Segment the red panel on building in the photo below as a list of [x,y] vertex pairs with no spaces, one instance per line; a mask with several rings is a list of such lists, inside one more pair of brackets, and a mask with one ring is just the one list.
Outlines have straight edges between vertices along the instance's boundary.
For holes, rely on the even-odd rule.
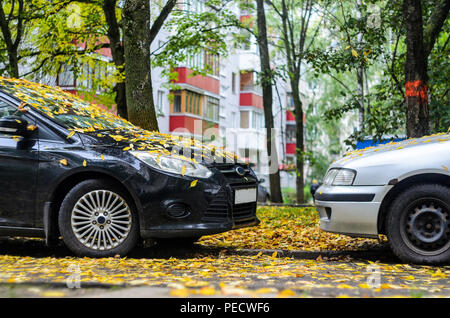
[[[290,112],[289,110],[287,111],[286,112],[286,121],[291,122],[295,121],[296,120],[294,115],[291,110]],[[306,115],[307,114],[303,113],[303,123],[307,122],[306,121]]]
[[206,129],[211,128],[218,128],[219,126],[218,124],[199,119],[195,117],[191,117],[186,115],[183,115],[179,116],[170,116],[169,123],[169,131],[172,132],[177,129],[180,129],[180,133],[183,128],[185,133],[187,129],[190,133],[194,133],[197,134],[200,132],[195,131],[195,121],[201,121],[201,124],[202,134]]
[[171,132],[177,129],[183,128],[188,130],[191,134],[194,130],[194,122],[196,118],[194,118],[186,116],[170,116],[169,127],[169,129]]
[[286,120],[289,121],[295,121],[295,117],[293,113],[292,112],[288,110],[287,112],[286,110]]
[[[105,48],[101,48],[95,51],[96,53],[101,55],[112,59],[112,55],[111,50],[109,47],[103,47]],[[109,44],[109,39],[106,37],[102,37],[101,39],[95,42],[95,45],[105,44]],[[71,43],[76,43],[77,47],[84,49],[86,48],[86,43],[82,42],[78,42],[75,38]]]
[[193,71],[185,67],[178,67],[174,70],[178,72],[178,80],[172,82],[175,83],[181,84],[183,83],[191,85],[207,91],[219,95],[220,93],[220,84],[219,80],[210,76],[203,76],[199,75],[191,76]]
[[286,146],[286,154],[295,154],[296,152],[296,144],[294,143],[287,143]]
[[263,109],[263,100],[262,96],[252,93],[241,93],[240,96],[240,106],[253,106],[258,108]]

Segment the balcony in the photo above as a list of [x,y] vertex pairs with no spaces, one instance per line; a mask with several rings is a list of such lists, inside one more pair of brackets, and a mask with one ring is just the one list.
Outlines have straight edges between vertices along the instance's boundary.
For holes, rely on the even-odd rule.
[[173,81],[173,83],[178,84],[183,88],[186,88],[183,86],[191,86],[199,89],[205,91],[218,95],[220,94],[220,83],[219,79],[213,76],[208,75],[204,76],[199,75],[191,76],[193,72],[192,70],[186,67],[178,67],[174,70],[178,72],[178,79]]
[[291,143],[293,142],[287,142],[286,145],[286,154],[289,155],[295,155],[296,153],[296,144],[295,142]]

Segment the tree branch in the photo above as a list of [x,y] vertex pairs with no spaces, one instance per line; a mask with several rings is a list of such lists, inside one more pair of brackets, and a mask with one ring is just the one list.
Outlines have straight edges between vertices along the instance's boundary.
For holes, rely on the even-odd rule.
[[167,2],[161,11],[158,17],[155,21],[151,27],[150,32],[150,44],[151,44],[157,35],[162,26],[176,4],[177,0],[168,0]]
[[440,0],[435,6],[435,8],[427,24],[424,28],[424,51],[426,57],[429,55],[434,46],[435,42],[438,37],[448,15],[450,8],[450,0]]

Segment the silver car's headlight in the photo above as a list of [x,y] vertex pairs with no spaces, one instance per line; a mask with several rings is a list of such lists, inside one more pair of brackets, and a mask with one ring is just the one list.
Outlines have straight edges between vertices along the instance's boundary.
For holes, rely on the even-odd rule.
[[152,154],[148,152],[138,151],[131,151],[129,152],[145,163],[154,168],[160,170],[171,173],[179,174],[184,176],[188,176],[198,178],[207,178],[211,176],[212,172],[205,166],[201,164],[169,156],[168,155]]
[[323,182],[325,185],[344,186],[348,186],[352,185],[356,175],[356,171],[350,169],[338,168],[333,168],[328,171],[328,172],[325,177]]

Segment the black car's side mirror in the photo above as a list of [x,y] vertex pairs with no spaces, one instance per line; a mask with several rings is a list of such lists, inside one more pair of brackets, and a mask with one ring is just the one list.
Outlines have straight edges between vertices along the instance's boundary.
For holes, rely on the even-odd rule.
[[259,179],[258,183],[260,183],[260,184],[265,182],[265,180],[266,179],[263,178]]
[[24,136],[27,132],[28,122],[25,120],[19,117],[13,116],[8,117],[0,118],[0,133],[4,134],[15,135]]

